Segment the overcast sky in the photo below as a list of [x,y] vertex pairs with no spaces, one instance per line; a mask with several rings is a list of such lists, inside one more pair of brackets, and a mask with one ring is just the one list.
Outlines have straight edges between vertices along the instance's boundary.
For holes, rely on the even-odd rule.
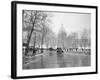
[[50,12],[53,16],[51,19],[51,20],[53,24],[50,26],[54,33],[57,34],[58,34],[59,28],[60,30],[62,26],[68,34],[72,32],[80,32],[84,29],[90,29],[91,25],[91,14],[87,14],[81,13],[82,14],[78,13],[64,13],[54,12]]

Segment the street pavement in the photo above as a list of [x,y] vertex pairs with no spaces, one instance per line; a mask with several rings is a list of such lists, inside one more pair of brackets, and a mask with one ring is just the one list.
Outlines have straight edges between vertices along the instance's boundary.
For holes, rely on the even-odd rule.
[[54,68],[69,67],[78,67],[89,66],[92,64],[90,63],[91,61],[90,57],[91,55],[80,54],[74,53],[65,52],[61,54],[57,55],[57,52],[55,51],[45,51],[43,52],[45,53],[39,54],[33,57],[35,59],[29,59],[29,62],[25,64],[23,64],[23,69],[34,69],[49,68]]

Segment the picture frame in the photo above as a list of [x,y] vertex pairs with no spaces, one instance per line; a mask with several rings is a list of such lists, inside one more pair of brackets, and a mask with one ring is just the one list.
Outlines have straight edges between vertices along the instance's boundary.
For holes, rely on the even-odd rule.
[[[30,78],[49,77],[63,76],[76,75],[95,74],[97,74],[98,70],[98,52],[97,54],[98,46],[97,48],[98,43],[97,38],[98,32],[98,7],[96,6],[84,5],[64,4],[50,3],[34,2],[16,1],[12,1],[11,4],[11,78],[16,79]],[[29,29],[28,26],[34,26],[34,24],[37,29],[37,25],[41,28],[38,24],[39,21],[40,20],[41,23],[43,22],[40,18],[44,16],[48,16],[48,13],[52,18],[48,17],[53,21],[47,26],[53,26],[52,28],[50,27],[50,30],[47,29],[46,28],[47,32],[51,31],[52,32],[48,33],[51,37],[50,36],[48,41],[51,39],[51,40],[52,41],[48,43],[48,47],[46,47],[46,41],[37,41],[40,40],[40,36],[38,40],[36,37],[37,37],[37,33],[36,32],[32,33],[34,35],[33,36],[32,40],[29,37],[24,39],[25,34],[24,31],[26,31],[30,30],[29,36],[31,33],[33,28]],[[83,30],[83,28],[87,28],[85,30],[84,36],[86,32],[87,29],[87,33],[91,35],[88,36],[91,37],[83,40],[89,40],[84,42],[80,42],[82,37],[81,38],[77,37],[78,43],[76,44],[83,45],[84,43],[85,47],[82,47],[82,45],[80,50],[80,47],[78,45],[74,44],[75,45],[71,44],[75,42],[70,42],[72,40],[70,33],[72,33],[72,31],[75,33],[80,30]],[[66,37],[66,39],[65,43],[58,42],[58,37],[60,28],[63,31],[65,30],[66,34],[66,36],[68,35],[68,37]],[[37,13],[37,24],[33,21],[35,21],[35,13]],[[29,23],[23,21],[27,20],[25,21],[30,21],[30,18],[33,22],[32,24],[31,22]],[[58,53],[63,53],[63,59],[62,56],[59,57]],[[25,48],[25,54],[23,48],[24,46],[28,46],[26,47]],[[51,36],[55,34],[52,33],[55,33],[57,37]],[[74,46],[78,46],[77,48],[71,48]],[[51,42],[53,41],[55,40],[56,39],[56,42]],[[72,27],[67,27],[66,29],[66,26],[70,26]],[[42,32],[38,33],[38,34],[42,34]],[[76,33],[79,35],[82,33]],[[55,26],[59,26],[58,27],[54,27],[55,24]],[[68,47],[72,45],[73,45],[72,47]],[[44,33],[44,35],[47,34],[47,33]],[[85,44],[85,43],[88,44],[89,45],[86,45]],[[35,62],[35,61],[39,61],[40,62]],[[33,15],[33,19],[32,17],[31,15]],[[49,51],[53,51],[52,53]],[[78,27],[76,26],[81,25]],[[39,16],[39,20],[38,20],[38,18]],[[39,23],[41,26],[42,24],[41,24]],[[89,47],[87,48],[86,46],[87,46]],[[40,52],[42,51],[44,51],[44,52]],[[34,51],[35,54],[33,54]],[[67,55],[67,56],[65,55],[66,53]],[[78,59],[78,60],[76,59],[77,57]],[[77,60],[76,61],[76,62],[73,61]],[[79,23],[77,22],[80,21]],[[50,25],[51,24],[52,24],[54,25]],[[61,37],[63,36],[62,34]],[[63,40],[65,39],[64,37]],[[24,43],[26,42],[27,44]],[[69,45],[67,44],[70,43]],[[34,47],[35,44],[35,49]],[[43,56],[45,55],[46,57]],[[52,56],[54,57],[49,57]],[[68,25],[67,23],[68,21]],[[90,39],[90,43],[89,41]]]

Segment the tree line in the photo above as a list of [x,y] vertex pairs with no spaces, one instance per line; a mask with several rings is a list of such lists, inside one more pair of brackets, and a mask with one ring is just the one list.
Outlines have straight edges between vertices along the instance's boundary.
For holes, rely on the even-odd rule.
[[81,47],[83,48],[90,47],[91,43],[90,31],[86,29],[84,29],[81,33],[80,39],[78,33],[70,33],[69,36],[63,27],[61,25],[62,30],[61,28],[60,31],[59,30],[58,35],[54,35],[56,34],[50,29],[50,24],[52,24],[52,21],[49,19],[53,16],[52,15],[44,11],[28,10],[23,10],[22,13],[22,17],[23,21],[22,19],[23,25],[23,32],[22,36],[23,34],[22,40],[23,38],[22,42],[23,40],[23,46],[26,46],[27,51],[25,52],[28,53],[30,47],[32,46],[33,48],[34,49],[38,47],[39,48],[48,48],[53,47],[51,48],[59,47],[64,49],[69,48],[74,48]]

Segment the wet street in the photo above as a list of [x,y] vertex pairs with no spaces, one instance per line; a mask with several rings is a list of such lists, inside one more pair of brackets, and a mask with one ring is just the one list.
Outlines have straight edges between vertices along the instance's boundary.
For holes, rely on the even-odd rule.
[[30,59],[29,58],[29,62],[25,64],[23,64],[23,69],[34,69],[49,68],[54,68],[69,67],[77,67],[90,66],[91,62],[90,64],[91,60],[90,57],[91,55],[80,54],[78,53],[73,53],[65,52],[61,54],[57,55],[56,51],[44,51],[44,53],[43,54],[39,54],[35,56]]

